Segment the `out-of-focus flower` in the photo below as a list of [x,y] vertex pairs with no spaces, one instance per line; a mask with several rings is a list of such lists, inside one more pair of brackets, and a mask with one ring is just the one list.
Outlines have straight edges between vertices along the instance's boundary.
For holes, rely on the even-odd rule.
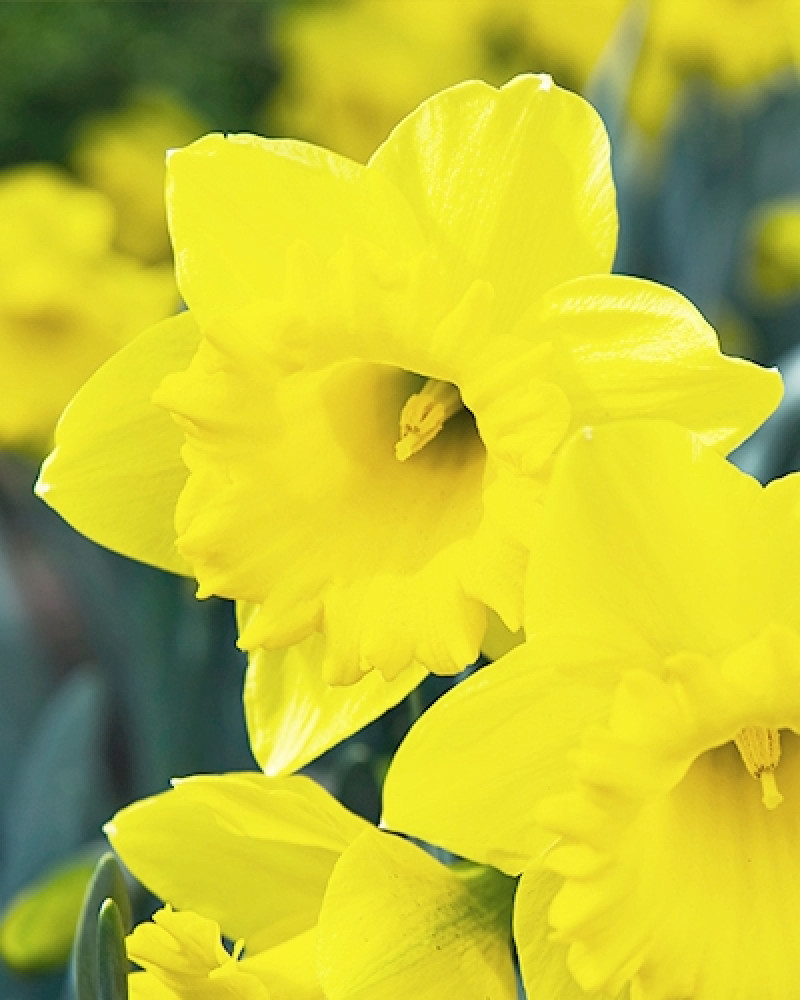
[[[654,283],[608,274],[614,251],[616,221],[606,133],[591,106],[543,78],[523,77],[499,90],[475,82],[444,91],[404,121],[364,168],[313,146],[247,137],[207,137],[170,158],[170,210],[180,286],[190,311],[146,333],[86,385],[66,414],[38,487],[42,496],[87,535],[130,556],[197,577],[201,596],[216,594],[241,601],[241,646],[262,653],[282,679],[285,698],[310,704],[280,649],[305,639],[318,686],[354,683],[375,668],[393,683],[359,691],[362,711],[380,713],[415,685],[425,670],[455,674],[478,656],[490,607],[512,632],[519,628],[530,528],[556,452],[574,427],[641,414],[677,419],[721,451],[735,447],[770,413],[781,395],[779,375],[721,355],[713,332],[685,298]],[[345,722],[339,694],[322,712],[333,731]]]
[[729,97],[741,97],[748,87],[765,85],[778,71],[796,69],[800,55],[800,5],[797,0],[705,0],[701,4],[690,0],[651,0],[647,6],[647,21],[639,61],[631,84],[630,107],[632,116],[646,131],[655,132],[662,127],[687,82],[699,79],[710,81]]
[[[109,838],[128,868],[150,889],[181,911],[159,910],[153,922],[138,926],[128,938],[128,955],[145,970],[130,977],[132,996],[184,1000],[240,997],[252,1000],[289,996],[298,1000],[402,1000],[409,996],[436,999],[444,988],[465,1000],[513,1000],[516,994],[509,943],[512,883],[497,872],[469,865],[449,870],[413,844],[379,831],[347,810],[308,778],[270,779],[259,773],[241,773],[183,779],[172,790],[123,808],[106,827]],[[231,954],[220,943],[220,932],[235,943]]]
[[33,166],[13,169],[0,176],[0,447],[26,449],[40,453],[48,447],[56,421],[67,401],[98,366],[142,328],[176,311],[178,294],[169,267],[150,268],[111,250],[113,212],[103,195],[81,187],[52,167]]
[[800,290],[800,200],[787,198],[763,206],[755,215],[751,223],[750,241],[751,253],[751,275],[754,286],[764,297],[771,299],[782,299],[797,295]]
[[[690,80],[708,80],[730,94],[754,85],[762,85],[780,71],[796,66],[800,53],[800,7],[797,0],[651,0],[640,3],[619,0],[429,0],[320,0],[285,6],[273,19],[271,40],[283,62],[283,78],[267,105],[266,122],[270,130],[316,142],[363,161],[393,124],[432,91],[471,76],[497,83],[521,71],[546,71],[567,87],[583,90],[605,55],[610,62],[622,55],[621,47],[639,48],[624,55],[635,67],[628,104],[633,117],[649,134],[660,132]],[[625,19],[636,29],[626,31]]]
[[186,145],[207,130],[205,125],[186,107],[167,95],[151,94],[138,97],[122,110],[94,117],[83,123],[72,152],[72,163],[79,176],[89,185],[105,194],[113,205],[115,213],[114,241],[117,248],[150,264],[168,260],[171,254],[164,203],[164,193],[167,150]]
[[579,434],[561,458],[546,500],[535,556],[543,573],[529,576],[527,643],[448,693],[421,718],[399,750],[387,777],[385,823],[510,872],[525,872],[516,898],[515,933],[529,996],[578,997],[566,967],[583,990],[616,996],[630,982],[633,995],[658,1000],[681,996],[710,1000],[736,995],[777,1000],[791,996],[800,975],[800,931],[791,916],[800,904],[800,868],[796,854],[800,785],[800,478],[791,475],[764,488],[674,424],[632,422]]
[[283,63],[283,77],[268,104],[266,122],[271,131],[310,140],[363,162],[396,123],[431,93],[472,77],[486,78],[497,84],[525,66],[493,66],[485,30],[494,19],[501,36],[505,11],[496,10],[493,18],[491,0],[460,0],[456,9],[452,0],[391,0],[337,0],[287,5],[274,16],[272,40]]

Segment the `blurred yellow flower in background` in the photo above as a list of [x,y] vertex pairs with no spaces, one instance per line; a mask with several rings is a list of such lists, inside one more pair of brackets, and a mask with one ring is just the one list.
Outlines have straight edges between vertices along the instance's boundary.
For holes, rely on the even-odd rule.
[[171,256],[164,199],[167,151],[187,144],[207,130],[203,122],[187,107],[165,94],[152,93],[134,98],[121,110],[93,117],[82,123],[71,156],[71,162],[77,174],[85,183],[106,195],[113,205],[115,213],[114,243],[118,249],[149,263],[166,262]]
[[[706,79],[729,91],[764,82],[780,70],[796,66],[800,47],[800,8],[797,0],[648,0],[430,0],[319,0],[285,6],[274,17],[271,39],[283,67],[283,77],[268,106],[265,121],[270,131],[309,139],[363,161],[390,127],[430,92],[471,76],[497,84],[519,72],[548,72],[561,85],[584,91],[605,54],[610,62],[622,55],[621,47],[634,47],[624,56],[635,65],[628,105],[634,120],[647,132],[657,134],[668,120],[687,81]],[[636,30],[624,32],[626,18]]]
[[647,6],[647,20],[642,48],[632,82],[630,97],[630,114],[646,131],[656,132],[665,124],[686,83],[700,79],[711,81],[725,97],[738,99],[747,97],[750,88],[766,84],[781,70],[796,71],[800,57],[800,4],[795,0],[651,0]]
[[56,422],[66,402],[101,363],[145,325],[171,314],[177,306],[177,291],[169,266],[148,267],[111,249],[114,223],[113,208],[102,194],[82,187],[53,167],[33,166],[13,169],[0,176],[0,447],[27,450],[41,454],[49,445]]
[[625,0],[544,2],[537,0],[332,0],[321,2],[287,4],[275,15],[271,38],[283,66],[283,77],[269,103],[265,120],[270,131],[311,140],[363,162],[391,128],[432,92],[472,77],[498,84],[523,71],[547,71],[561,83],[574,88],[582,87],[612,34]]

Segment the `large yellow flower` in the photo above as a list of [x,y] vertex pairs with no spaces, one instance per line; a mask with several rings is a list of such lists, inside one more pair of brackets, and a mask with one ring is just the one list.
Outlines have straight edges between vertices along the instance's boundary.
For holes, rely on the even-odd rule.
[[[516,994],[510,947],[510,908],[513,884],[494,870],[469,866],[448,869],[413,844],[379,831],[347,810],[306,777],[270,779],[259,773],[189,777],[169,791],[122,809],[107,826],[108,837],[128,868],[152,891],[181,909],[166,908],[134,930],[127,943],[129,957],[144,970],[130,976],[131,996],[175,1000],[238,998],[261,1000],[290,997],[296,1000],[391,1000],[439,998],[443,988],[466,1000],[513,1000]],[[221,933],[235,943],[231,953],[221,946]]]
[[[392,683],[373,683],[373,696],[358,701],[372,717],[413,687],[425,670],[455,674],[478,655],[489,608],[513,631],[520,626],[530,527],[555,454],[573,427],[642,413],[677,419],[723,452],[742,441],[775,406],[781,389],[778,375],[721,355],[713,332],[689,303],[673,291],[638,279],[609,275],[616,225],[606,134],[592,107],[543,78],[523,77],[499,90],[476,82],[439,93],[400,125],[365,167],[301,143],[211,136],[171,156],[169,202],[179,281],[190,311],[144,334],[91,380],[63,416],[56,449],[41,473],[39,493],[82,532],[128,555],[197,577],[201,596],[216,594],[241,601],[241,645],[249,651],[274,651],[305,640],[327,683],[353,684],[374,668]],[[283,671],[284,654],[267,653],[271,671]]]
[[629,983],[632,996],[644,1000],[755,998],[782,1000],[795,995],[800,977],[800,940],[794,915],[800,905],[800,866],[796,854],[800,805],[800,478],[794,475],[764,488],[672,424],[636,422],[593,430],[577,438],[561,460],[547,498],[537,557],[547,576],[529,578],[528,643],[456,688],[425,714],[402,745],[386,780],[387,823],[523,876],[516,902],[515,935],[530,996],[580,997],[587,992],[615,996]]
[[113,212],[105,197],[82,187],[54,168],[30,165],[9,170],[0,179],[0,447],[24,448],[40,455],[49,447],[56,422],[67,401],[100,364],[145,326],[171,314],[177,305],[177,294],[170,268],[143,268],[138,262],[112,251]]

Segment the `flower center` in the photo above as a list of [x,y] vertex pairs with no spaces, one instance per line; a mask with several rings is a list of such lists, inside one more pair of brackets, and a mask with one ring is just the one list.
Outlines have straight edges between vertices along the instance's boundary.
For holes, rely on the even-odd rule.
[[748,726],[739,731],[734,740],[743,762],[749,774],[760,780],[762,788],[762,802],[767,809],[773,810],[784,800],[777,788],[774,772],[780,760],[781,754],[780,735],[778,730],[766,727]]
[[419,393],[412,394],[403,406],[400,416],[400,436],[395,445],[395,456],[402,463],[421,450],[438,435],[447,420],[463,409],[463,403],[458,388],[451,383],[429,378]]

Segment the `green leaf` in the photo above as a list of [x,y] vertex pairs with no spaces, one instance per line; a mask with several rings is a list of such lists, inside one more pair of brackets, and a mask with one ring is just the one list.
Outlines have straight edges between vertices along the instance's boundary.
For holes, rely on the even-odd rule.
[[112,852],[107,852],[99,861],[86,891],[73,949],[71,973],[75,1000],[98,1000],[99,992],[98,957],[99,913],[106,900],[111,899],[117,906],[123,932],[129,931],[132,925],[132,913],[122,868]]
[[96,857],[87,858],[85,854],[49,872],[44,877],[23,890],[11,901],[0,922],[0,957],[12,968],[20,972],[43,972],[63,966],[68,959],[85,891],[95,865]]
[[113,899],[107,898],[101,906],[96,926],[98,1000],[128,1000],[127,982],[128,963],[125,947],[125,929],[119,906]]
[[96,671],[83,670],[70,675],[52,695],[39,716],[21,755],[4,808],[2,898],[7,899],[79,848],[95,833],[108,811],[98,792],[102,787],[100,764],[102,760],[101,729],[105,683]]

